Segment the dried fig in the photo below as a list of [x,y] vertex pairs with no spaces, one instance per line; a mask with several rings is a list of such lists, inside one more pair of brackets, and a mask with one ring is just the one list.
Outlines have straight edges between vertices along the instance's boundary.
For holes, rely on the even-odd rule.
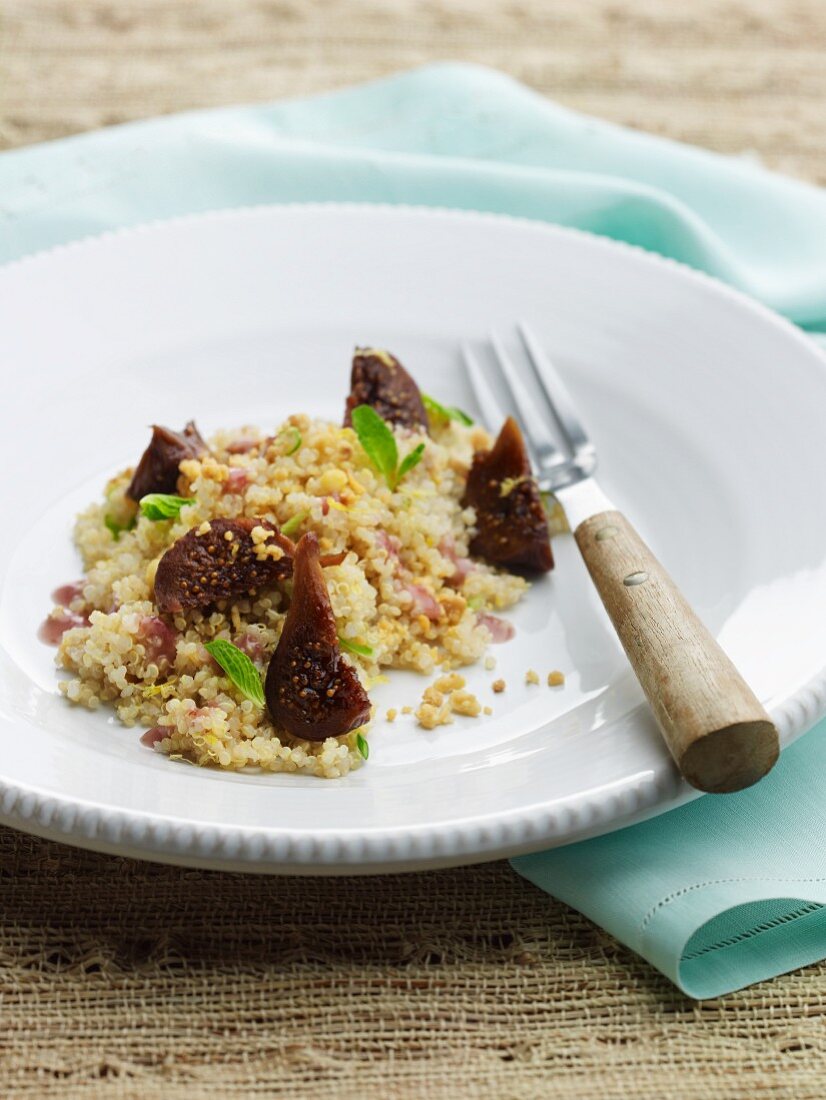
[[468,476],[463,504],[475,508],[477,532],[470,543],[470,553],[495,565],[541,572],[551,571],[553,564],[546,513],[530,465],[522,433],[514,419],[509,417],[505,422],[492,449],[476,453]]
[[152,438],[141,458],[125,494],[136,502],[150,493],[175,494],[178,485],[180,463],[186,459],[198,457],[206,451],[207,447],[194,422],[190,420],[180,434],[160,425],[153,425]]
[[331,736],[341,736],[366,723],[370,717],[371,705],[354,669],[341,655],[335,622],[321,566],[317,536],[308,532],[300,540],[295,553],[293,594],[280,639],[269,665],[265,683],[265,694],[271,717],[276,725],[296,737],[320,742]]
[[[271,523],[255,518],[213,519],[206,528],[193,528],[165,552],[158,565],[154,583],[155,601],[160,611],[173,613],[207,606],[219,600],[250,595],[291,575],[294,544]],[[270,533],[267,537],[252,534],[255,529]]]
[[344,427],[351,427],[351,415],[354,408],[363,404],[371,405],[387,423],[427,432],[428,425],[427,417],[418,386],[410,375],[394,356],[383,350],[357,348],[354,354],[351,378],[351,392],[347,399],[344,420]]

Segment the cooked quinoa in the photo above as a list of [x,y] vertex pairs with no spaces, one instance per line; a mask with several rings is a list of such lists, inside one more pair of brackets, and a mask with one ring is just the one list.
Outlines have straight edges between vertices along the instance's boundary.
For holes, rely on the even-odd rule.
[[[492,638],[483,616],[512,606],[527,590],[527,581],[467,557],[476,519],[474,510],[461,503],[474,450],[491,445],[486,432],[451,421],[425,434],[396,429],[402,454],[426,440],[423,458],[393,492],[375,469],[351,429],[296,414],[271,435],[250,427],[215,434],[205,455],[181,461],[180,494],[194,499],[175,519],[154,521],[140,514],[134,527],[115,536],[110,527],[130,512],[126,492],[132,471],[125,471],[108,484],[104,500],[90,506],[76,521],[75,536],[86,576],[65,609],[85,625],[66,630],[57,653],[57,664],[71,675],[59,687],[70,701],[91,708],[110,704],[125,725],[149,727],[155,750],[199,764],[235,769],[250,767],[338,778],[363,762],[357,746],[357,731],[321,742],[297,741],[272,726],[267,710],[242,697],[206,651],[204,643],[225,638],[243,650],[263,674],[279,639],[292,582],[287,581],[251,597],[219,601],[210,609],[160,616],[152,586],[160,557],[193,527],[203,534],[214,519],[259,518],[282,527],[293,520],[292,538],[311,531],[317,535],[322,554],[346,553],[341,563],[323,570],[341,638],[373,652],[369,656],[346,652],[367,689],[388,669],[411,669],[427,675],[479,662]],[[478,704],[455,678],[433,688],[430,707],[478,715]],[[285,454],[284,435],[302,440],[294,453]]]
[[430,730],[442,725],[452,724],[454,714],[478,718],[483,710],[476,696],[466,689],[466,679],[455,671],[442,676],[424,690],[420,704],[415,713],[418,724],[423,728]]

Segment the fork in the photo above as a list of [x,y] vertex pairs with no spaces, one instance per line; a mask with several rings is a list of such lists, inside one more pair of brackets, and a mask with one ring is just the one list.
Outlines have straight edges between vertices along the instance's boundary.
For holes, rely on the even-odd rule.
[[[733,792],[749,786],[764,776],[778,759],[779,743],[777,731],[763,706],[627,518],[612,505],[593,478],[598,459],[563,380],[527,325],[517,325],[521,368],[496,335],[491,336],[488,360],[495,368],[495,386],[469,344],[463,345],[463,357],[476,400],[490,429],[499,425],[512,406],[518,413],[539,489],[553,494],[561,505],[591,577],[681,774],[694,788],[711,793]],[[562,447],[551,436],[554,424]],[[497,389],[508,397],[501,402]]]

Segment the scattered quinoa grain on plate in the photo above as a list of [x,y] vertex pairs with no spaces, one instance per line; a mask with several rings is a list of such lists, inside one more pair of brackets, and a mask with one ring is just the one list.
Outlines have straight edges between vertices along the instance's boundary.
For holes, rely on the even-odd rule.
[[452,692],[449,698],[450,707],[453,712],[471,717],[477,717],[481,711],[481,705],[476,696],[466,690],[461,689]]
[[447,676],[442,677],[424,690],[421,704],[415,713],[419,725],[426,729],[433,729],[440,725],[446,725],[452,723],[454,714],[470,717],[478,717],[483,710],[476,696],[465,688],[465,678],[454,673]]
[[504,692],[506,688],[506,682],[502,679],[498,679],[492,683],[492,689],[495,693],[499,694]]
[[556,670],[549,672],[547,679],[548,685],[552,687],[564,686],[565,682],[565,676],[561,671]]
[[452,672],[437,679],[433,686],[437,691],[444,692],[451,692],[457,689],[464,688],[466,684],[465,678],[458,673]]
[[439,708],[444,702],[444,695],[434,684],[427,687],[423,693],[422,702]]
[[[493,531],[507,531],[509,560],[545,571],[552,563],[547,531],[535,510],[531,477],[520,477],[518,509],[503,467],[504,492],[468,493],[468,475],[484,458],[487,478],[497,478],[496,455],[519,448],[519,429],[510,421],[499,444],[465,416],[421,395],[413,379],[392,354],[373,348],[356,351],[343,424],[296,413],[274,427],[222,429],[206,440],[191,420],[180,433],[156,425],[143,457],[109,481],[102,498],[77,518],[74,535],[85,573],[50,615],[44,637],[59,641],[56,662],[69,676],[58,685],[68,701],[91,708],[108,705],[125,725],[142,727],[147,748],[198,765],[340,777],[364,763],[372,707],[368,692],[387,670],[408,669],[427,676],[448,668],[425,692],[415,717],[426,729],[451,723],[455,714],[478,717],[483,710],[455,668],[481,663],[493,669],[487,646],[509,635],[486,609],[506,610],[522,598],[530,586],[524,576],[508,573],[499,554],[487,554]],[[392,724],[399,710],[388,708],[385,719]]]
[[414,712],[419,725],[424,729],[431,730],[443,725],[450,725],[453,720],[450,707],[448,703],[435,704],[424,701]]

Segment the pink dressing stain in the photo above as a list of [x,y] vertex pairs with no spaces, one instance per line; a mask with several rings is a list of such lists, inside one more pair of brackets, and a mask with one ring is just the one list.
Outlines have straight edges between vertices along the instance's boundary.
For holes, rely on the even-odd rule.
[[67,583],[58,587],[52,592],[51,597],[55,604],[63,607],[67,607],[76,598],[82,594],[84,584],[85,580],[82,579],[77,581]]
[[421,585],[414,583],[408,583],[403,586],[413,597],[412,610],[417,614],[423,614],[429,619],[434,622],[441,618],[442,614],[441,606],[431,593]]
[[233,644],[254,661],[262,659],[265,653],[265,646],[257,634],[247,633],[238,637]]
[[170,735],[171,731],[164,727],[156,726],[144,732],[140,738],[140,743],[152,749],[159,742]]
[[470,558],[457,555],[454,541],[452,536],[447,536],[441,540],[438,548],[441,554],[454,564],[455,570],[448,582],[458,587],[462,585],[468,574],[474,570],[475,566]]
[[156,616],[144,616],[140,619],[138,634],[146,648],[147,656],[152,661],[170,664],[174,663],[177,650],[177,633],[160,618]]
[[515,627],[509,622],[499,617],[486,612],[479,612],[477,615],[477,622],[487,628],[491,635],[493,643],[503,643],[508,641],[514,637],[515,633]]
[[398,559],[401,546],[400,540],[395,536],[387,534],[384,530],[378,530],[375,537],[377,545],[385,551],[389,558]]
[[224,493],[241,493],[247,486],[250,483],[249,472],[239,467],[234,467],[230,469],[227,479],[224,484]]
[[37,632],[38,639],[45,644],[52,645],[58,645],[66,631],[78,627],[87,627],[91,624],[86,616],[65,609],[61,609],[42,622]]
[[245,454],[249,452],[260,445],[259,440],[247,437],[241,437],[230,442],[226,448],[227,452],[231,454]]
[[78,627],[88,627],[90,623],[88,616],[69,610],[69,604],[82,594],[83,587],[85,583],[84,578],[76,581],[67,583],[56,588],[51,595],[52,601],[60,608],[45,619],[38,628],[37,635],[38,639],[45,644],[52,645],[58,645],[66,631]]
[[456,570],[451,580],[457,585],[461,585],[469,574],[474,571],[475,565],[470,558],[457,557],[455,560]]

